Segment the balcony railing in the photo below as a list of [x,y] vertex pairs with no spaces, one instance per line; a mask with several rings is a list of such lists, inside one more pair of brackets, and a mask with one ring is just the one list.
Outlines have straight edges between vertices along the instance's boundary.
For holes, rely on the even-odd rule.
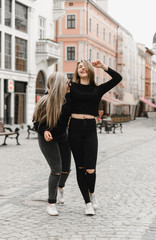
[[66,13],[65,12],[64,0],[54,0],[53,5],[53,14],[54,20],[56,20]]
[[117,57],[117,64],[120,65],[125,65],[125,61],[124,61],[123,57]]
[[50,60],[53,62],[57,61],[60,57],[60,46],[56,43],[49,40],[38,40],[40,41],[36,42],[36,56],[41,60],[45,59]]
[[64,1],[58,2],[59,1],[54,1],[54,10],[60,10],[64,9]]

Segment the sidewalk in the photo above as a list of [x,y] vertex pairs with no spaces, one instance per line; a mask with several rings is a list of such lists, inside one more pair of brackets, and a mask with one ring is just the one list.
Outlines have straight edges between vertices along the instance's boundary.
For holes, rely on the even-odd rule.
[[[84,215],[84,203],[76,182],[75,168],[72,160],[72,170],[67,182],[65,190],[65,202],[64,206],[58,206],[60,215],[55,218],[46,214],[47,194],[47,184],[49,172],[48,166],[38,146],[38,142],[34,134],[30,139],[26,139],[27,135],[26,130],[22,130],[19,138],[20,146],[16,146],[15,140],[7,140],[8,146],[0,146],[0,239],[3,240],[32,240],[94,240],[98,239],[103,240],[156,240],[156,132],[153,127],[152,119],[141,118],[134,121],[123,124],[123,134],[118,129],[116,134],[111,133],[107,134],[106,133],[98,134],[99,144],[99,149],[97,169],[97,176],[96,191],[100,206],[95,216],[90,217]],[[3,141],[3,137],[0,137],[0,145]]]

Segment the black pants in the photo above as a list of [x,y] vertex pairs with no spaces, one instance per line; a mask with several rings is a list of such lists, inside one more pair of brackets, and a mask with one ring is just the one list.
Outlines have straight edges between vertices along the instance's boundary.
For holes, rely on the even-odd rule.
[[69,127],[69,141],[70,147],[72,151],[76,166],[77,175],[77,179],[80,190],[86,203],[90,202],[89,192],[93,193],[94,191],[95,185],[96,175],[95,171],[93,174],[88,174],[85,169],[95,169],[96,171],[97,152],[98,144],[97,136],[96,125],[95,119],[79,119],[71,118],[70,124]]
[[[38,140],[40,148],[48,163],[51,170],[51,172],[49,178],[48,188],[49,194],[48,202],[51,203],[56,203],[57,194],[57,190],[58,186],[63,187],[65,186],[65,183],[69,174],[70,170],[71,158],[71,154],[68,142],[67,137],[65,138],[61,141],[57,142],[54,140],[47,142],[42,136],[38,135]],[[66,174],[63,173],[68,173]]]

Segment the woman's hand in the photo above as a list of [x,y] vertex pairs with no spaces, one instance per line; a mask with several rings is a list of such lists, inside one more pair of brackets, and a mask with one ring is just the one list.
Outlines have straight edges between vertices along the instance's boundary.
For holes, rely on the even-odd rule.
[[49,132],[51,131],[45,131],[44,134],[44,139],[48,142],[52,140],[53,138],[51,133]]
[[92,61],[92,65],[96,68],[101,68],[105,71],[109,70],[108,69],[108,67],[99,60],[94,60],[96,61]]

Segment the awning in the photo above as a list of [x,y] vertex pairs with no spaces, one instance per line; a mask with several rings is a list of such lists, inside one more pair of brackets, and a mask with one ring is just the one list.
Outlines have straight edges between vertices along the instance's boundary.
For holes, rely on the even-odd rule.
[[129,105],[127,104],[126,104],[120,100],[115,98],[111,96],[107,96],[109,95],[105,96],[105,94],[102,98],[102,100],[112,103],[116,105]]
[[149,105],[154,108],[156,108],[156,104],[155,104],[148,100],[143,98],[139,98],[139,100]]

